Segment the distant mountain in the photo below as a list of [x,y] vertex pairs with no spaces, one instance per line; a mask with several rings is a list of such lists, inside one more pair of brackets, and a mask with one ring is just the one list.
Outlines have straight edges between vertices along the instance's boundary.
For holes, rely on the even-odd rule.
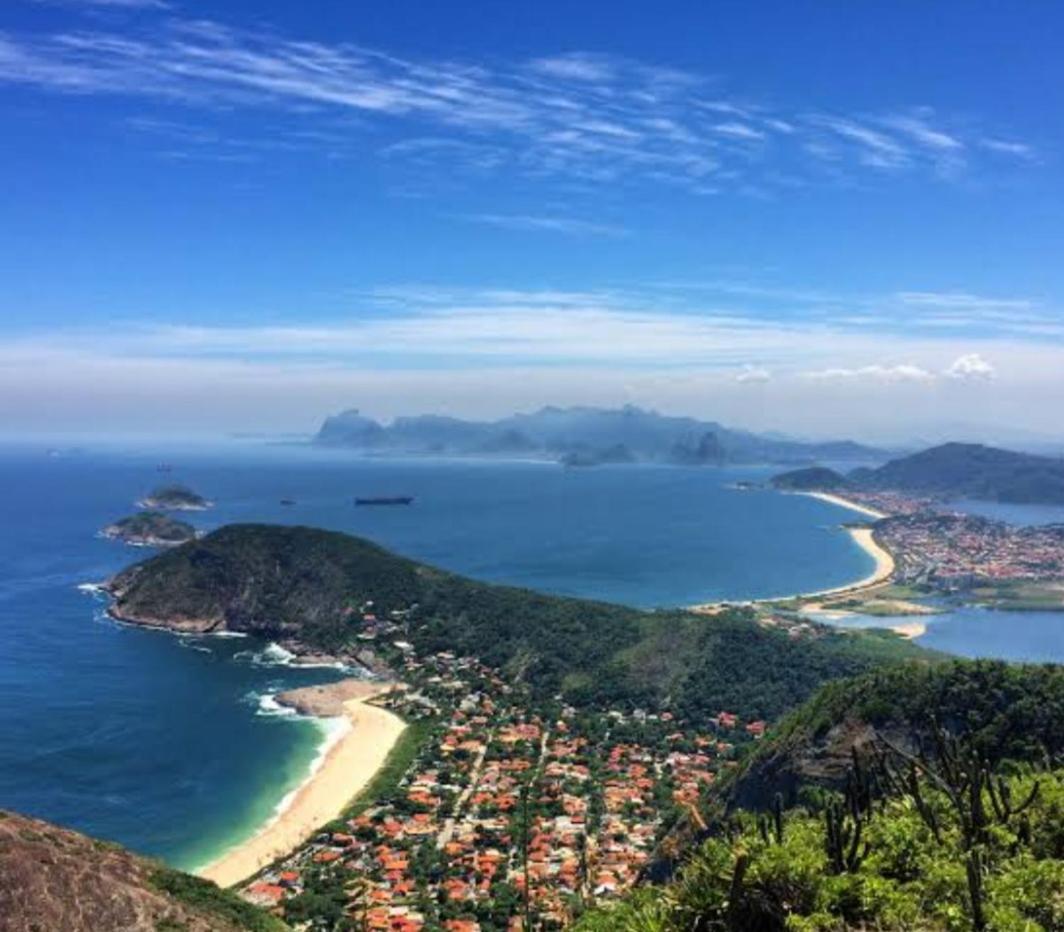
[[[516,414],[496,421],[482,422],[432,415],[399,418],[385,426],[352,410],[327,418],[316,436],[314,443],[372,453],[519,456],[535,456],[589,465],[597,462],[652,461],[692,465],[719,465],[729,463],[762,463],[799,464],[822,460],[842,460],[854,462],[882,462],[884,452],[848,441],[810,443],[726,428],[718,423],[664,415],[629,405],[619,409],[546,407],[532,414]],[[624,457],[616,455],[621,449],[628,452]]]
[[282,932],[289,926],[210,882],[176,871],[107,842],[103,842],[45,822],[0,810],[0,930],[54,932],[103,932],[116,929],[125,932],[229,932]]
[[947,443],[912,455],[891,461],[876,469],[854,471],[849,478],[867,489],[884,489],[957,498],[970,498],[1011,503],[1064,504],[1064,460],[1043,456],[1010,451],[977,444]]

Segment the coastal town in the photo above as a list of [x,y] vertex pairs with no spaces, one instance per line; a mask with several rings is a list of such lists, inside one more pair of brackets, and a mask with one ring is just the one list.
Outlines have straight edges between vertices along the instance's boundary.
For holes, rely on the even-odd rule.
[[844,494],[812,493],[823,499],[856,508],[869,515],[875,544],[887,551],[893,563],[891,578],[896,583],[925,586],[937,590],[954,591],[973,588],[988,582],[1064,580],[1064,525],[1018,526],[981,516],[959,512],[934,498],[891,491],[847,490]]
[[[244,897],[279,914],[298,929],[325,918],[333,927],[398,932],[433,929],[462,932],[564,928],[585,909],[620,896],[639,879],[678,816],[698,826],[705,796],[722,774],[736,765],[736,750],[764,736],[765,721],[743,721],[727,708],[695,727],[664,712],[638,710],[580,711],[559,701],[535,702],[513,679],[473,658],[442,651],[421,656],[404,637],[407,611],[377,613],[370,603],[360,607],[361,641],[396,673],[395,684],[369,701],[409,723],[403,739],[414,744],[408,762],[308,841],[240,886]],[[870,513],[872,535],[893,560],[891,582],[944,590],[991,580],[1025,580],[1064,577],[1064,530],[1058,527],[1016,528],[984,518],[944,511],[932,500],[876,491],[846,497]],[[758,622],[785,628],[792,637],[813,636],[819,626],[785,612],[768,612]]]
[[[400,639],[386,645],[399,654],[403,683],[375,700],[410,722],[408,734],[424,735],[411,764],[385,792],[360,803],[301,847],[242,887],[246,899],[276,911],[294,924],[325,916],[339,927],[400,932],[436,928],[456,932],[562,928],[587,907],[620,896],[636,881],[675,815],[690,813],[697,820],[698,803],[723,770],[733,766],[736,747],[762,737],[764,721],[744,722],[725,709],[699,731],[680,725],[669,712],[588,713],[557,703],[533,710],[526,694],[478,661],[443,652],[420,658]],[[395,638],[400,627],[370,619],[368,629],[372,637]]]
[[1015,527],[978,516],[918,510],[880,521],[876,526],[876,538],[895,556],[897,580],[906,583],[929,583],[942,587],[954,587],[999,580],[1038,580],[1064,577],[1064,526]]

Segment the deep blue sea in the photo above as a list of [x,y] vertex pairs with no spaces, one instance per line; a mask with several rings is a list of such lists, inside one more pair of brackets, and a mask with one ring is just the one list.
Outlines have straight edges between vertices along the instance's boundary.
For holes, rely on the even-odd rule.
[[[234,442],[214,448],[103,448],[49,455],[42,445],[0,446],[0,806],[67,824],[192,869],[253,832],[308,773],[324,739],[322,724],[277,713],[267,697],[281,689],[339,676],[337,671],[292,669],[267,645],[246,639],[181,637],[114,624],[99,597],[80,589],[149,554],[96,536],[100,527],[135,510],[133,501],[162,481],[182,481],[218,503],[190,519],[204,530],[236,520],[299,523],[361,534],[406,555],[486,580],[649,607],[786,595],[844,584],[870,573],[873,561],[838,526],[854,513],[808,497],[734,489],[736,480],[765,478],[771,470],[626,467],[567,470],[551,464],[424,460],[380,461],[303,447]],[[411,507],[355,508],[355,495],[416,495]],[[1047,620],[1041,659],[1064,659],[1062,640]],[[981,635],[994,651],[1007,649],[990,619]],[[964,652],[966,627],[941,647]],[[161,460],[174,464],[169,475],[156,471]]]

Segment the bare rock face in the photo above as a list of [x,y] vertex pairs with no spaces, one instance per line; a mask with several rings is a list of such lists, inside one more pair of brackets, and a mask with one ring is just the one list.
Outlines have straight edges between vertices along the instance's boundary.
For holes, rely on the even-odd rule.
[[[189,932],[233,932],[246,927],[212,911],[186,905],[157,885],[154,879],[161,866],[117,847],[50,824],[0,810],[0,932],[153,932],[164,928]],[[186,877],[191,884],[206,883]]]

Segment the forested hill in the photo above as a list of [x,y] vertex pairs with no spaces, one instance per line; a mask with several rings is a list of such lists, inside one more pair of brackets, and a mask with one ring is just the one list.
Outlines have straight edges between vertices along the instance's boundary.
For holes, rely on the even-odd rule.
[[977,444],[948,443],[905,457],[893,460],[876,469],[855,471],[849,478],[861,487],[1015,503],[1064,504],[1064,460],[995,448]]
[[998,661],[955,661],[933,664],[901,664],[873,671],[856,678],[830,683],[777,725],[747,762],[730,789],[731,805],[759,808],[769,805],[778,791],[788,801],[795,801],[802,786],[810,783],[840,788],[851,761],[851,747],[862,748],[881,736],[906,749],[928,746],[934,724],[963,737],[984,757],[993,763],[1009,760],[1038,761],[1064,752],[1064,667],[1053,665],[1013,665]]
[[678,611],[647,613],[620,606],[477,582],[399,557],[367,541],[333,532],[297,527],[234,524],[119,573],[110,586],[115,616],[127,621],[188,631],[239,631],[341,653],[356,651],[370,614],[398,625],[386,640],[407,639],[419,653],[448,650],[477,657],[546,697],[562,691],[569,700],[586,706],[665,707],[691,717],[731,710],[749,717],[775,718],[830,679],[862,672],[898,657],[928,657],[927,653],[889,634],[841,632],[814,625],[798,637],[757,623],[749,611],[737,609],[709,617]]

